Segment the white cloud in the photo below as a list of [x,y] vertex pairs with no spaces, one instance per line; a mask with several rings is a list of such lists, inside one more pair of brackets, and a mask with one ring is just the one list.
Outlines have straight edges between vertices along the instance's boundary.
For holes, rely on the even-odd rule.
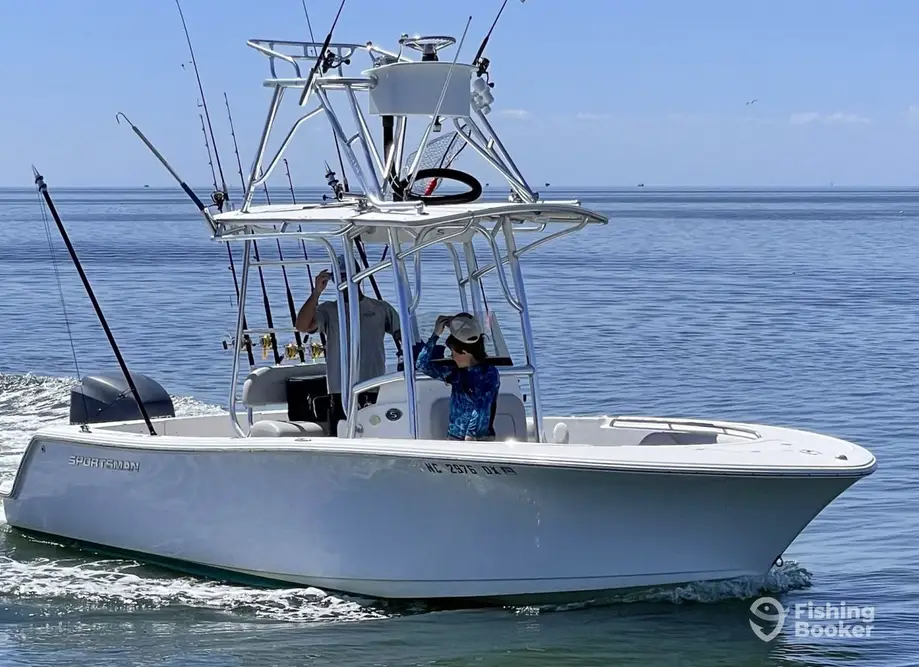
[[833,113],[805,112],[799,112],[791,115],[788,121],[793,125],[805,125],[814,123],[833,124],[871,124],[873,121],[869,118],[851,113],[837,112]]
[[606,120],[610,118],[610,115],[605,113],[583,112],[578,112],[575,117],[580,120]]
[[507,118],[519,120],[525,120],[529,118],[530,114],[527,110],[523,109],[504,109],[499,111],[499,115]]

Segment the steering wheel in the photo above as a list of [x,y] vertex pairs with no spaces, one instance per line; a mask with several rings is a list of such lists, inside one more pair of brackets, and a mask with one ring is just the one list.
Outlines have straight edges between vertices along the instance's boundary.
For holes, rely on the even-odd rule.
[[393,192],[400,196],[406,201],[419,201],[427,205],[463,204],[473,202],[481,196],[483,190],[480,182],[472,175],[462,171],[446,168],[430,168],[417,171],[415,183],[428,179],[447,180],[457,181],[467,186],[469,190],[455,194],[438,195],[430,194],[431,189],[424,194],[420,194],[407,190],[407,181],[398,181],[393,184]]
[[399,39],[400,45],[419,51],[428,59],[437,60],[437,52],[456,43],[456,39],[449,36],[422,36],[410,37],[405,35]]

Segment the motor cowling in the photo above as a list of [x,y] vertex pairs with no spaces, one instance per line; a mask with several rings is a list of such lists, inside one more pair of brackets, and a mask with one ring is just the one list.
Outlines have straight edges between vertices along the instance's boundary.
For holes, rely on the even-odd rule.
[[[70,405],[70,424],[83,424],[113,422],[142,419],[143,417],[133,393],[123,374],[114,372],[90,375],[83,377],[79,384],[71,388]],[[150,418],[175,417],[175,409],[170,395],[160,384],[151,378],[142,374],[132,373],[131,377]]]

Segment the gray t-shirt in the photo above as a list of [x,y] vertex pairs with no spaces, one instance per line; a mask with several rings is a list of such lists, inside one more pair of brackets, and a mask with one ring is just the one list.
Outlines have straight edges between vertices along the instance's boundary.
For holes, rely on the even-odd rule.
[[[381,376],[385,373],[385,334],[400,334],[399,314],[389,303],[366,296],[360,299],[360,329],[361,333],[360,366],[357,382]],[[315,313],[315,321],[319,329],[326,337],[326,359],[329,393],[341,393],[340,358],[340,336],[338,314],[336,301],[326,301],[319,304]],[[345,322],[350,327],[349,309],[345,307]]]

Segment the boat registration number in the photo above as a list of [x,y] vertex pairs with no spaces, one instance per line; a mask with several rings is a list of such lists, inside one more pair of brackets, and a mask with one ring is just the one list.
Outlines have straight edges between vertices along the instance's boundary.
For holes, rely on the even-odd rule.
[[460,464],[437,462],[425,462],[423,468],[429,473],[438,474],[482,475],[486,476],[517,475],[516,471],[513,467],[502,465]]

